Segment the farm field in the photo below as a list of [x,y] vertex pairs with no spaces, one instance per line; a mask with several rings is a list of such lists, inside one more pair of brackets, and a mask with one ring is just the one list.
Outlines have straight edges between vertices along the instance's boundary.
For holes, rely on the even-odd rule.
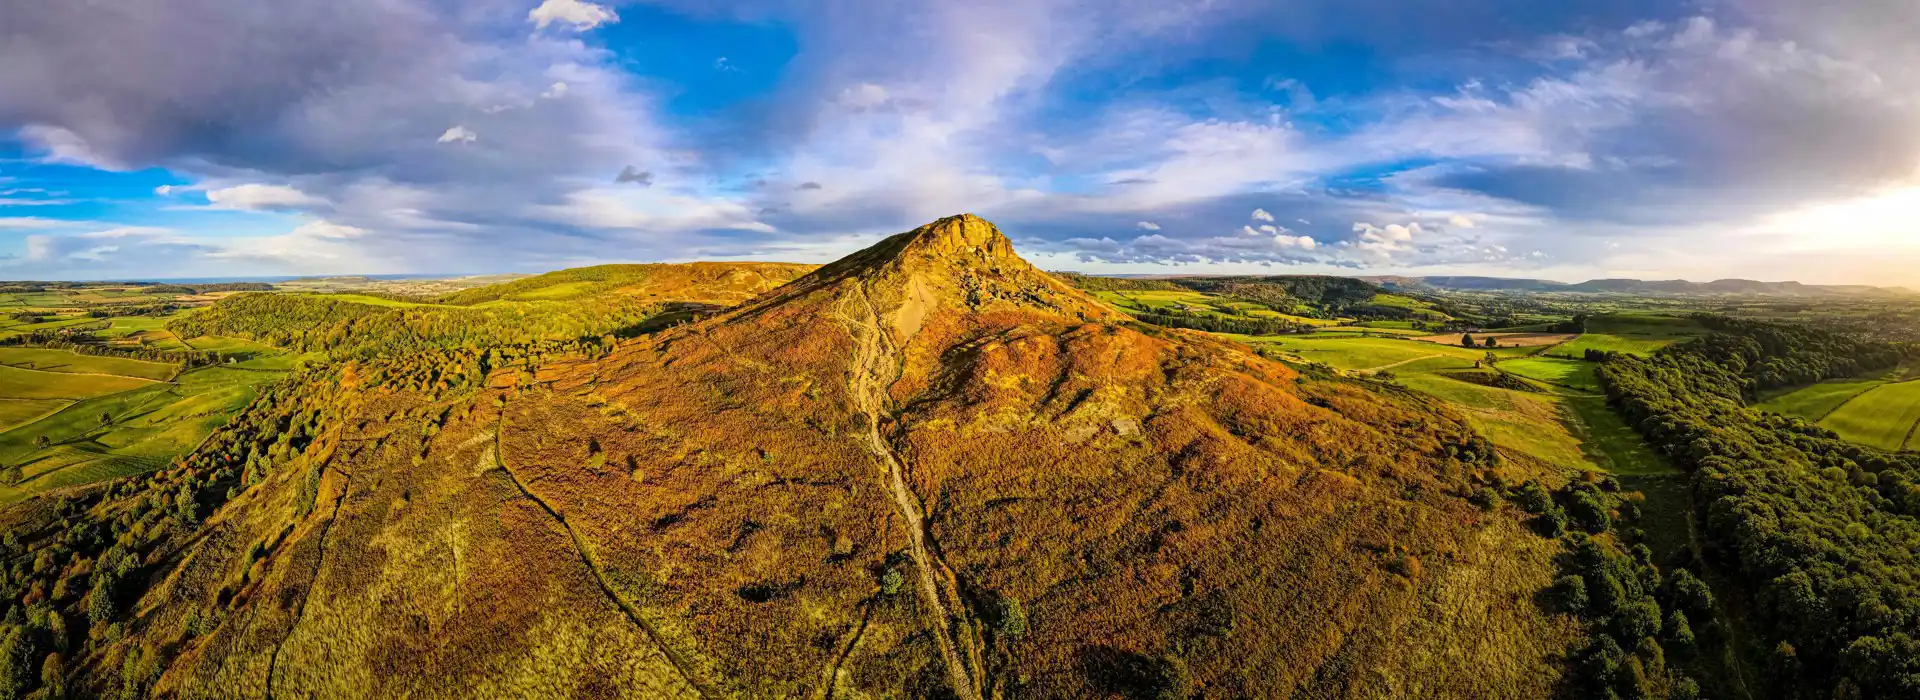
[[[1258,336],[1226,335],[1232,338],[1295,356],[1303,361],[1318,362],[1343,370],[1366,370],[1397,369],[1397,365],[1423,359],[1441,357],[1467,361],[1464,366],[1471,367],[1473,360],[1483,358],[1489,350],[1435,345],[1394,338],[1323,334],[1294,336]],[[1493,348],[1492,352],[1499,356],[1518,356],[1530,351],[1520,348]]]
[[1705,329],[1692,319],[1674,316],[1631,314],[1614,314],[1594,317],[1588,320],[1585,334],[1550,350],[1548,354],[1556,357],[1583,358],[1586,350],[1591,350],[1640,355],[1649,354],[1675,342],[1705,333]]
[[1778,395],[1754,405],[1757,409],[1805,418],[1818,423],[1841,406],[1861,394],[1887,383],[1880,379],[1848,379],[1826,381]]
[[274,348],[234,338],[204,337],[183,341],[165,328],[170,321],[198,311],[194,306],[231,293],[190,294],[191,288],[171,287],[165,293],[147,293],[143,287],[87,286],[48,289],[40,292],[0,294],[0,307],[41,317],[32,324],[10,316],[0,317],[0,336],[15,336],[39,330],[70,328],[85,330],[85,335],[61,336],[59,340],[110,347],[165,351],[212,350],[234,359],[231,364],[182,370],[178,363],[108,355],[85,354],[45,347],[0,347],[0,502],[16,501],[36,493],[156,469],[190,450],[303,358]]
[[[150,470],[189,450],[253,399],[261,388],[277,380],[280,373],[243,370],[217,366],[193,369],[180,375],[174,383],[146,383],[140,388],[74,402],[36,422],[0,433],[0,467],[7,468],[8,483],[0,486],[0,502],[11,502],[40,491]],[[36,446],[39,437],[47,438],[47,447]],[[19,469],[18,479],[11,479],[13,468]]]
[[1528,357],[1498,362],[1499,370],[1528,379],[1588,392],[1599,392],[1600,388],[1596,374],[1597,365],[1590,362],[1549,357]]
[[1576,338],[1571,334],[1523,332],[1494,332],[1490,333],[1457,333],[1425,335],[1414,339],[1435,344],[1462,347],[1463,336],[1470,335],[1478,342],[1483,343],[1489,338],[1496,339],[1499,346],[1520,347],[1536,347],[1556,345]]
[[1513,456],[1584,471],[1603,471],[1619,474],[1664,474],[1672,471],[1597,395],[1584,395],[1585,387],[1594,387],[1594,366],[1588,362],[1534,357],[1539,347],[1492,348],[1501,370],[1518,367],[1512,374],[1582,392],[1521,391],[1468,381],[1489,350],[1387,338],[1315,334],[1293,336],[1226,336],[1306,362],[1319,362],[1345,371],[1390,372],[1395,383],[1450,403],[1497,447]]
[[83,355],[63,350],[34,348],[0,348],[0,366],[59,373],[104,374],[163,381],[170,379],[179,370],[177,365],[110,356]]
[[72,402],[58,399],[0,399],[0,433],[32,422],[61,409]]
[[1832,430],[1846,440],[1889,450],[1920,447],[1909,439],[1920,420],[1920,381],[1885,384],[1872,388],[1853,397],[1834,409],[1819,422],[1819,426]]
[[81,374],[30,370],[0,365],[0,398],[21,399],[61,399],[78,400],[135,389],[158,383],[150,379],[113,375]]

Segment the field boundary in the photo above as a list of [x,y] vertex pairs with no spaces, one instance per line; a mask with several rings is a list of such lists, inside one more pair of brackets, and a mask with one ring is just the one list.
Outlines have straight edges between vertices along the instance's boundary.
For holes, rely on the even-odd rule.
[[[1867,388],[1848,397],[1814,420],[1816,424],[1825,420],[1844,407],[1865,395],[1883,389],[1891,383],[1881,383]],[[1909,438],[1911,435],[1912,430],[1910,425]]]
[[92,376],[122,378],[154,383],[171,384],[175,382],[169,380],[157,380],[144,377],[96,372],[65,372],[25,367],[10,364],[0,363],[0,365],[15,370],[48,374],[71,376]]

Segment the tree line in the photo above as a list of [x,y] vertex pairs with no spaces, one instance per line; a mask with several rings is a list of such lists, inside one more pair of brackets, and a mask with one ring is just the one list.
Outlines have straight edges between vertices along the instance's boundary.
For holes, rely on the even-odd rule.
[[1783,698],[1920,698],[1920,452],[1891,453],[1842,441],[1835,434],[1803,420],[1751,409],[1746,403],[1757,391],[1886,369],[1917,357],[1913,346],[1876,342],[1800,326],[1708,316],[1699,320],[1715,333],[1669,347],[1648,357],[1606,354],[1598,375],[1613,407],[1657,449],[1690,474],[1692,507],[1703,523],[1704,554],[1749,605],[1769,696]]

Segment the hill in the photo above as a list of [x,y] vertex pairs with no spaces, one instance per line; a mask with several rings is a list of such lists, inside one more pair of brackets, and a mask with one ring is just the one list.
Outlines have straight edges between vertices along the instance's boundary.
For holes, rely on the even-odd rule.
[[1898,287],[1877,287],[1861,285],[1808,285],[1797,282],[1766,282],[1738,279],[1725,279],[1702,283],[1679,280],[1598,279],[1572,284],[1548,280],[1486,277],[1437,276],[1433,277],[1369,278],[1405,287],[1420,285],[1446,290],[1465,291],[1552,292],[1590,294],[1712,295],[1784,296],[1792,297],[1873,296],[1902,296],[1915,294],[1910,290]]
[[1482,485],[1538,477],[1496,464],[1490,444],[1433,400],[1355,380],[1301,374],[1235,343],[1144,325],[1021,260],[995,226],[969,214],[897,235],[707,319],[593,349],[477,364],[435,351],[333,364],[279,387],[177,468],[104,488],[59,509],[0,511],[17,532],[61,516],[127,536],[65,544],[97,566],[89,613],[66,618],[114,633],[76,633],[70,682],[94,695],[129,688],[165,696],[1007,697],[1546,697],[1578,625],[1532,602],[1552,577],[1559,544],[1524,531],[1515,510],[1464,498]]
[[445,295],[438,300],[445,304],[470,305],[499,300],[569,300],[613,292],[649,299],[696,300],[719,304],[738,303],[793,279],[811,270],[814,266],[782,263],[720,263],[698,262],[683,264],[619,264],[567,269]]

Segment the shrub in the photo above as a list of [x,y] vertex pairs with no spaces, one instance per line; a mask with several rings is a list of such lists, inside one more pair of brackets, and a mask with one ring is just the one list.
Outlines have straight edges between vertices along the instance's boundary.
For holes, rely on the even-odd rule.
[[1563,612],[1579,615],[1586,614],[1589,602],[1585,581],[1579,576],[1568,574],[1557,578],[1550,589],[1553,603]]
[[1028,630],[1028,624],[1027,617],[1022,604],[1018,599],[1004,596],[996,600],[995,621],[995,632],[999,636],[1011,639],[1016,639],[1024,636]]
[[1637,639],[1654,636],[1660,632],[1661,626],[1660,611],[1658,605],[1649,599],[1622,605],[1612,620],[1617,635],[1622,639]]
[[1691,651],[1696,642],[1695,636],[1691,628],[1687,617],[1683,611],[1675,610],[1669,614],[1665,626],[1665,639],[1678,651],[1684,652]]
[[1612,526],[1611,519],[1606,509],[1595,495],[1588,491],[1576,491],[1569,497],[1566,511],[1572,522],[1588,532],[1593,533],[1604,532]]

